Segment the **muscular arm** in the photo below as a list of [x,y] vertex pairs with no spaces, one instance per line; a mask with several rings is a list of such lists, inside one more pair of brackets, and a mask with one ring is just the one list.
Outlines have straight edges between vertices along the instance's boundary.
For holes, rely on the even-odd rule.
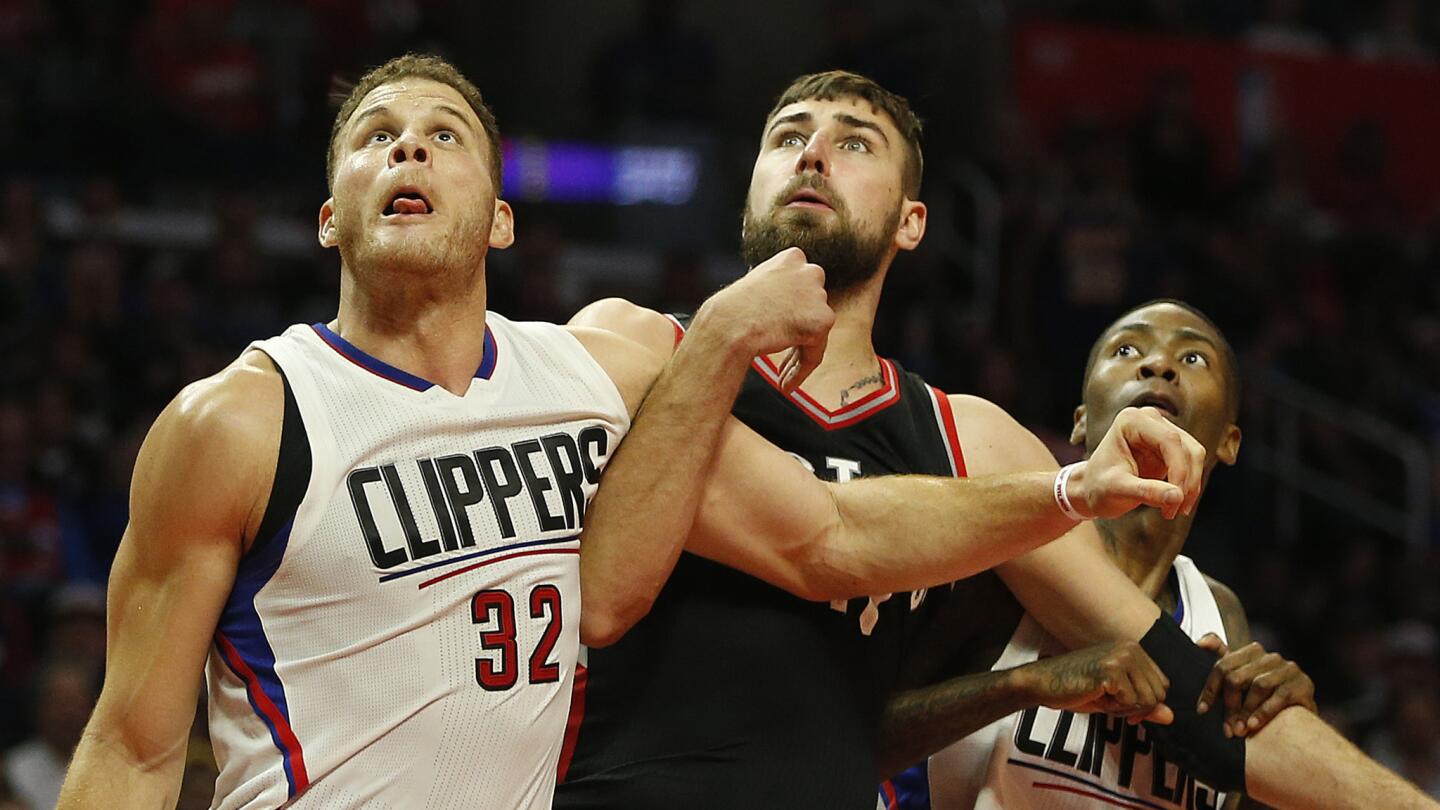
[[[697,313],[686,340],[670,355],[673,332],[667,328],[658,333],[645,329],[653,320],[643,311],[615,301],[605,304],[624,329],[650,345],[625,338],[635,350],[660,358],[671,356],[638,407],[629,433],[610,460],[587,516],[581,551],[581,578],[585,601],[581,627],[582,642],[595,647],[613,643],[648,611],[678,559],[720,436],[751,359],[757,354],[824,341],[833,318],[823,288],[823,273],[794,248],[782,252],[706,302]],[[635,377],[625,349],[611,351],[593,337],[585,341],[593,355],[618,383]],[[599,306],[572,319],[572,327],[604,320]],[[787,302],[782,314],[777,314],[776,299]]]
[[257,351],[213,378],[187,387],[157,419],[138,456],[132,484],[130,521],[117,554],[109,584],[106,677],[100,698],[74,755],[59,802],[61,808],[173,806],[177,796],[203,665],[221,610],[233,582],[245,539],[254,536],[267,501],[278,451],[283,392],[278,373]]
[[[1313,713],[1297,706],[1284,709],[1271,723],[1247,738],[1245,765],[1246,792],[1248,796],[1279,808],[1352,807],[1432,808],[1438,806],[1403,779],[1367,757]],[[1159,614],[1159,609],[1105,557],[1097,538],[1083,529],[1000,567],[999,573],[1026,608],[1053,635],[1072,648],[1109,639],[1140,639]]]

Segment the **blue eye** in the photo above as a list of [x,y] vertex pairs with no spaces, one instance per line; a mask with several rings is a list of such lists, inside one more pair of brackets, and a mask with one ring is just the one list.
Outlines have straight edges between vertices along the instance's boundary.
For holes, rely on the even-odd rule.
[[804,140],[798,133],[788,133],[781,136],[777,144],[782,147],[795,146],[804,146]]

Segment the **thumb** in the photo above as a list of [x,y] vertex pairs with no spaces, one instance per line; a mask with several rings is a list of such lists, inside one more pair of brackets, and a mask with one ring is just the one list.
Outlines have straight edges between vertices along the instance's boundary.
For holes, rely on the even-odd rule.
[[1096,514],[1100,517],[1113,517],[1128,511],[1136,505],[1147,505],[1162,509],[1168,519],[1172,517],[1184,499],[1183,491],[1173,484],[1157,479],[1149,479],[1127,474],[1117,476],[1099,493],[1101,502],[1113,498],[1138,501],[1138,504],[1133,504],[1113,514]]
[[1175,717],[1173,711],[1163,702],[1156,705],[1154,709],[1141,720],[1154,723],[1160,725],[1169,725],[1174,722]]

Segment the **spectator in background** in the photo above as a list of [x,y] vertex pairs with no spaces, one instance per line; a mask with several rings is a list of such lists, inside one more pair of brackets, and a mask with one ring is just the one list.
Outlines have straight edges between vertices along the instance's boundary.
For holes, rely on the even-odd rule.
[[1316,31],[1305,24],[1303,0],[1263,0],[1260,18],[1249,28],[1244,40],[1254,49],[1274,53],[1295,56],[1317,56],[1325,54],[1328,49],[1327,41]]
[[601,47],[592,62],[590,99],[595,103],[594,119],[614,133],[642,132],[651,127],[701,128],[708,123],[715,109],[714,96],[718,67],[713,40],[707,32],[683,25],[683,0],[643,0],[638,26]]
[[1137,192],[1141,202],[1154,214],[1163,218],[1179,216],[1197,217],[1212,209],[1212,147],[1196,116],[1190,78],[1178,70],[1161,77],[1152,92],[1149,104],[1133,134],[1133,152]]
[[106,647],[105,590],[101,584],[77,582],[65,585],[56,591],[50,601],[49,642],[47,652],[49,658],[76,662],[97,672],[103,667]]
[[63,659],[54,659],[38,671],[35,678],[35,733],[31,738],[7,751],[3,759],[3,774],[22,803],[33,810],[56,807],[67,766],[97,698],[98,672],[90,663]]
[[1383,0],[1374,11],[1374,20],[1367,31],[1358,38],[1354,45],[1354,53],[1363,59],[1404,63],[1429,63],[1434,61],[1434,51],[1422,40],[1419,2],[1415,0]]

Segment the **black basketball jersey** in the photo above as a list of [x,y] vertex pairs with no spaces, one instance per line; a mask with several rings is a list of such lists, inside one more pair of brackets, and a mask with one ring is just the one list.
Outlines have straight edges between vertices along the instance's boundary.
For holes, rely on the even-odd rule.
[[[882,595],[827,604],[805,601],[730,568],[684,552],[649,614],[613,647],[588,650],[588,665],[577,681],[556,801],[557,808],[814,808],[818,810],[873,810],[875,803],[875,746],[878,718],[898,676],[906,642],[949,589]],[[948,398],[890,360],[881,360],[882,388],[834,412],[799,392],[781,393],[775,366],[762,358],[755,361],[734,407],[734,415],[826,481],[897,473],[966,474]]]

